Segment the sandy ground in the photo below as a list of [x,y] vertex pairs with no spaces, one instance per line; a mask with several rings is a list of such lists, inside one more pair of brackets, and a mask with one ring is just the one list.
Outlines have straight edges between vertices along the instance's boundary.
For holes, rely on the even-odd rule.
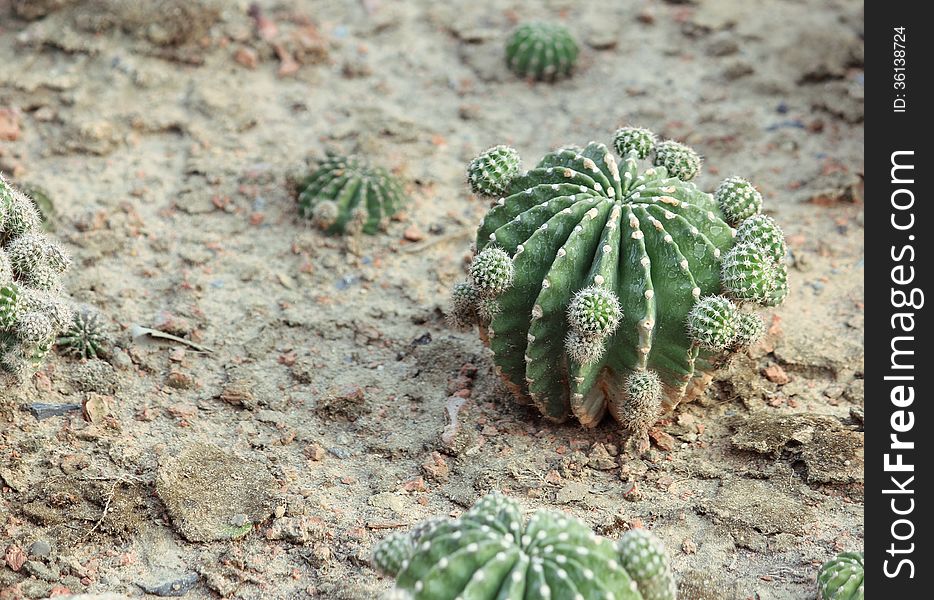
[[[848,0],[546,1],[262,1],[250,16],[246,2],[192,2],[187,13],[165,0],[134,10],[129,0],[0,0],[0,168],[20,184],[42,188],[54,204],[53,229],[76,256],[67,282],[74,298],[103,312],[116,342],[104,365],[53,355],[27,386],[2,392],[0,407],[0,599],[111,591],[133,596],[187,592],[186,598],[373,598],[390,585],[367,565],[370,547],[384,535],[433,515],[459,514],[484,492],[501,489],[528,507],[568,510],[610,537],[640,524],[664,538],[679,574],[713,573],[720,598],[813,599],[817,566],[838,551],[862,549],[863,261],[862,3]],[[462,278],[470,237],[486,206],[466,192],[462,168],[475,153],[499,142],[516,146],[529,166],[552,147],[595,140],[610,143],[613,129],[631,122],[694,145],[705,157],[704,188],[735,172],[755,181],[787,235],[793,259],[788,303],[769,314],[769,338],[718,375],[706,395],[658,425],[652,451],[640,458],[619,456],[619,429],[610,421],[593,430],[547,423],[505,393],[476,334],[448,329],[442,315],[450,284]],[[405,179],[412,204],[384,235],[349,240],[323,237],[299,220],[288,182],[329,149],[363,153]],[[553,85],[517,81],[503,65],[503,39],[517,21],[531,18],[563,20],[583,43],[581,67],[572,79]],[[214,351],[132,335],[133,324],[170,332]],[[39,420],[27,409],[39,401],[92,407]],[[448,438],[447,398],[465,388],[471,392]]]

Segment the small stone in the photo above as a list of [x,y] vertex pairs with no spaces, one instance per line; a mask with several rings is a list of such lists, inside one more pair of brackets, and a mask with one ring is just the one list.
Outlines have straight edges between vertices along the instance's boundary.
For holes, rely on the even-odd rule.
[[422,240],[425,238],[425,234],[415,225],[411,225],[406,228],[403,234],[404,239],[411,242],[417,242]]
[[32,543],[29,549],[29,555],[34,557],[45,558],[50,556],[52,549],[51,545],[47,540],[39,539]]
[[0,140],[9,141],[14,141],[18,140],[21,134],[19,112],[9,108],[0,108]]
[[234,54],[234,60],[239,64],[249,69],[255,69],[258,64],[258,55],[256,51],[251,48],[245,47],[240,47]]
[[770,381],[779,385],[784,385],[790,382],[791,380],[784,370],[780,365],[773,364],[763,370],[763,375]]
[[325,458],[326,454],[324,447],[317,443],[311,443],[304,449],[304,453],[307,458],[314,461],[319,462]]

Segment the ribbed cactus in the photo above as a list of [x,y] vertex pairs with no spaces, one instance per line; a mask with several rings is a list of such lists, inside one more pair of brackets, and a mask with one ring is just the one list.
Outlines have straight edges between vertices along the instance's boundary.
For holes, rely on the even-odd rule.
[[842,553],[824,564],[821,568],[818,575],[818,600],[864,600],[864,575],[863,552],[857,553]]
[[579,52],[578,45],[567,28],[560,24],[545,22],[531,22],[520,25],[509,37],[506,48],[506,58],[508,67],[519,76],[538,80],[549,81],[570,76],[575,66]]
[[63,295],[60,277],[69,266],[70,260],[62,248],[42,232],[40,218],[31,200],[10,185],[0,175],[0,278],[0,379],[18,381],[34,372],[50,349],[57,335],[70,324],[72,316],[71,310]]
[[362,158],[330,155],[318,164],[314,171],[300,182],[297,190],[300,215],[312,221],[314,225],[328,233],[335,234],[361,232],[373,235],[388,225],[389,219],[399,211],[406,202],[404,190],[398,180],[383,168],[371,165]]
[[[761,336],[761,322],[739,310],[737,303],[775,305],[787,294],[783,235],[771,219],[758,214],[761,203],[742,221],[726,217],[722,205],[736,200],[731,192],[716,198],[689,181],[700,167],[696,152],[672,141],[655,145],[655,135],[645,129],[624,128],[616,133],[614,145],[624,158],[620,164],[603,144],[592,142],[584,148],[567,147],[547,154],[535,168],[513,178],[480,225],[468,280],[456,286],[451,314],[454,324],[479,323],[481,336],[493,351],[495,363],[511,390],[523,400],[531,400],[546,417],[561,422],[573,414],[585,425],[594,426],[608,411],[637,437],[636,448],[648,446],[647,430],[662,414],[682,401],[694,376],[700,382],[727,354],[746,347]],[[671,166],[640,168],[639,157],[650,158],[654,151],[654,162]]]
[[80,358],[88,359],[102,357],[106,352],[106,347],[110,340],[103,320],[98,312],[85,308],[75,312],[72,321],[66,331],[56,340],[56,345],[67,353]]
[[456,598],[472,598],[476,600],[545,600],[549,599],[622,600],[674,600],[673,578],[664,549],[651,534],[629,532],[616,544],[594,534],[582,521],[554,511],[538,511],[525,523],[517,503],[498,493],[480,499],[470,510],[456,520],[432,521],[408,534],[394,534],[381,541],[374,550],[374,565],[385,573],[396,577],[396,588],[411,593],[415,600],[452,600]]

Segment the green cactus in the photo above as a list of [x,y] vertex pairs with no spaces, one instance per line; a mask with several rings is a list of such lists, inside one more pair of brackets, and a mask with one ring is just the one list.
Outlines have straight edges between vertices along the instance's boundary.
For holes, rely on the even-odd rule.
[[54,339],[71,321],[71,310],[62,295],[61,275],[68,268],[70,261],[63,249],[54,241],[41,232],[41,222],[32,201],[10,185],[0,175],[0,378],[7,382],[20,380],[34,372],[50,349]]
[[[645,447],[647,429],[656,419],[703,386],[688,386],[696,376],[701,383],[722,357],[739,349],[737,303],[777,305],[788,289],[778,285],[785,266],[776,249],[782,246],[781,231],[763,218],[741,227],[746,238],[740,245],[713,196],[687,181],[683,158],[697,154],[683,146],[678,161],[673,143],[667,145],[667,158],[655,162],[672,162],[680,177],[672,177],[667,167],[640,168],[638,157],[652,154],[645,140],[655,140],[650,131],[616,135],[616,145],[627,153],[619,164],[605,145],[592,142],[584,148],[564,148],[546,155],[536,167],[513,180],[507,197],[499,199],[480,224],[468,281],[458,285],[453,311],[459,324],[476,322],[508,387],[522,400],[531,400],[547,418],[561,422],[573,415],[586,426],[595,426],[607,411],[639,438],[636,447]],[[480,305],[495,304],[496,311],[480,311]],[[651,385],[653,375],[661,382]]]
[[476,194],[484,196],[498,197],[506,191],[509,185],[520,173],[520,160],[518,152],[512,148],[504,145],[499,145],[486,150],[471,161],[467,168],[467,181],[472,191]]
[[619,546],[595,534],[583,522],[556,511],[538,511],[526,523],[516,502],[499,494],[492,494],[482,498],[460,518],[453,520],[434,520],[409,534],[392,534],[374,548],[374,565],[382,571],[396,578],[396,589],[409,592],[415,600],[445,600],[459,598],[473,598],[477,600],[546,600],[550,598],[618,600],[674,600],[674,595],[664,595],[660,590],[674,588],[669,582],[671,573],[664,550],[654,538],[638,540],[624,536]]
[[635,581],[644,600],[674,600],[677,595],[677,583],[671,569],[666,549],[660,540],[653,534],[643,529],[633,529],[622,535],[618,543],[620,559],[625,569]]
[[656,145],[654,164],[667,170],[668,174],[684,181],[689,181],[693,179],[699,174],[701,166],[701,157],[692,149],[675,141],[667,140]]
[[578,44],[565,26],[556,23],[540,22],[531,22],[520,25],[509,37],[506,48],[507,66],[520,77],[546,81],[551,81],[570,76],[575,66],[579,52]]
[[762,339],[766,332],[766,327],[764,322],[758,315],[750,313],[742,313],[738,315],[736,322],[736,337],[734,343],[736,350],[748,348]]
[[357,233],[375,234],[387,226],[390,218],[398,212],[407,201],[402,187],[398,180],[383,168],[373,166],[361,158],[330,155],[318,164],[314,171],[299,183],[297,191],[300,216],[311,220],[314,225],[330,234]]
[[56,344],[66,353],[81,358],[88,359],[99,358],[105,355],[110,341],[103,319],[97,311],[85,308],[75,312],[71,323],[67,330],[57,339]]
[[818,600],[864,600],[864,556],[862,552],[847,552],[838,555],[822,565],[818,575]]
[[648,129],[632,127],[625,127],[617,130],[614,137],[614,146],[620,156],[627,157],[631,152],[635,152],[637,158],[642,159],[646,159],[654,149],[657,143],[657,136]]
[[722,296],[707,296],[699,300],[690,311],[687,318],[687,325],[689,333],[703,348],[714,351],[724,350],[734,343],[737,335],[737,321],[738,317],[735,305],[728,299]]
[[759,213],[762,205],[762,198],[760,193],[745,179],[733,176],[728,178],[721,182],[714,194],[715,199],[720,207],[728,222],[735,225],[742,221]]

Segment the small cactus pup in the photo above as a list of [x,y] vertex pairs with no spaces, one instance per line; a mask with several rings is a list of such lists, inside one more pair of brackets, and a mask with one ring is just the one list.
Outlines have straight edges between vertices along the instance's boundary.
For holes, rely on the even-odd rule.
[[108,346],[112,344],[103,319],[98,311],[88,308],[83,308],[76,311],[70,324],[65,332],[57,338],[56,344],[62,351],[78,358],[89,359],[104,357],[108,351]]
[[579,46],[567,28],[561,24],[546,22],[528,22],[517,27],[508,38],[506,49],[507,67],[520,77],[543,81],[553,81],[570,76],[576,64],[579,52]]
[[840,554],[823,564],[818,574],[818,600],[864,600],[864,556],[862,552],[848,552]]
[[761,201],[736,209],[732,184],[719,186],[718,195],[704,192],[691,180],[700,168],[696,152],[676,142],[659,142],[653,132],[637,128],[618,129],[612,143],[622,159],[618,160],[604,144],[592,142],[584,147],[568,146],[547,154],[535,167],[514,178],[480,223],[468,279],[456,286],[450,320],[459,325],[476,323],[500,374],[520,401],[533,403],[548,419],[560,422],[573,416],[586,426],[595,426],[607,412],[629,431],[628,449],[647,449],[649,431],[662,415],[701,393],[717,366],[761,337],[765,326],[753,313],[757,307],[778,305],[786,294],[783,235],[773,220],[759,213]]
[[498,197],[506,191],[509,185],[520,173],[520,158],[518,152],[513,148],[503,145],[499,145],[488,149],[472,160],[467,167],[467,182],[474,193],[481,196]]
[[390,218],[398,212],[407,201],[402,185],[394,176],[384,169],[370,164],[360,157],[330,155],[319,163],[309,175],[299,182],[297,191],[300,216],[310,220],[317,227],[330,234],[358,233],[375,234],[387,227]]
[[476,600],[545,600],[549,599],[620,600],[674,600],[674,596],[654,592],[670,586],[664,578],[671,576],[666,561],[660,567],[655,561],[665,553],[652,544],[628,544],[624,547],[596,535],[583,522],[559,512],[539,510],[526,521],[517,503],[501,494],[492,494],[482,498],[458,519],[435,521],[411,534],[393,534],[376,545],[373,562],[381,571],[396,578],[396,589],[409,592],[414,600],[453,600],[457,598],[472,598]]
[[41,221],[33,202],[18,190],[12,187],[0,175],[0,379],[5,383],[18,382],[34,373],[60,333],[71,323],[72,313],[63,293],[60,277],[70,265],[70,260],[59,244],[42,232]]

